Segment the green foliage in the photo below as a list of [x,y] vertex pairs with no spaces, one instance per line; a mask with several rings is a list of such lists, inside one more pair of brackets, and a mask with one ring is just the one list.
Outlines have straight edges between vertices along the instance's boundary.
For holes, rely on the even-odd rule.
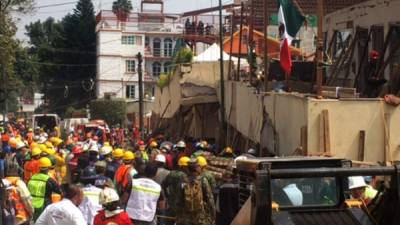
[[163,88],[168,85],[170,80],[172,76],[172,73],[161,73],[157,81],[157,86],[161,88]]
[[181,64],[188,63],[192,62],[193,58],[193,53],[189,48],[183,47],[177,53],[174,59],[174,64]]
[[90,110],[91,118],[94,119],[102,119],[106,121],[110,125],[122,124],[124,122],[126,115],[126,102],[122,99],[114,99],[110,100],[106,99],[100,99],[90,102]]
[[63,117],[67,118],[84,117],[88,116],[87,115],[86,108],[76,109],[73,107],[71,106],[66,109],[65,116]]
[[95,80],[96,68],[96,37],[95,28],[96,24],[93,5],[91,0],[79,0],[74,10],[73,14],[68,14],[60,21],[56,21],[50,17],[44,21],[37,21],[26,26],[27,33],[31,47],[30,52],[35,60],[40,61],[39,71],[39,75],[37,79],[40,83],[39,89],[45,94],[46,104],[47,106],[45,111],[50,111],[55,112],[63,116],[70,105],[79,108],[84,108],[94,97],[94,89],[89,80]]
[[115,1],[114,1],[112,6],[112,10],[117,16],[119,20],[125,21],[129,15],[129,14],[133,8],[130,0],[117,0]]

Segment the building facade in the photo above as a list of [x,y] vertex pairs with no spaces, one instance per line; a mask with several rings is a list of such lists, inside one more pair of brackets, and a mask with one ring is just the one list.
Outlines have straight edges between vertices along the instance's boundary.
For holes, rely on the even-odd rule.
[[[96,18],[97,22],[96,33],[97,31],[97,63],[96,86],[96,94],[97,98],[109,97],[124,98],[130,101],[134,101],[139,98],[138,73],[138,61],[137,56],[139,52],[143,57],[143,62],[142,67],[143,71],[144,91],[144,97],[150,101],[154,95],[154,86],[157,79],[160,74],[168,71],[172,64],[172,58],[177,39],[183,32],[183,25],[178,22],[178,16],[164,13],[162,0],[143,0],[141,8],[139,12],[131,12],[126,18],[122,18],[111,11],[100,11]],[[146,4],[159,6],[159,10],[146,10]]]

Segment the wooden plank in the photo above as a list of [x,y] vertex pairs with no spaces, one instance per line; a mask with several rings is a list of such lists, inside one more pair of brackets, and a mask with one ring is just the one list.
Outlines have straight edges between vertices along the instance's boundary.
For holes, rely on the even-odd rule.
[[308,144],[307,135],[308,137],[307,132],[307,126],[303,126],[302,128],[301,126],[300,133],[300,137],[301,145],[304,155],[307,156],[308,154],[307,146]]
[[391,161],[392,161],[390,145],[390,135],[389,128],[390,114],[388,113],[384,113],[384,149],[384,162]]
[[321,113],[319,117],[320,117],[319,126],[319,152],[325,152],[324,135],[324,123],[323,114]]
[[322,111],[323,117],[324,123],[323,121],[324,127],[324,148],[325,152],[331,152],[330,135],[330,129],[329,118],[329,114],[328,110],[324,110]]
[[358,157],[357,156],[358,161],[364,161],[365,149],[365,130],[361,130],[359,133],[359,142]]

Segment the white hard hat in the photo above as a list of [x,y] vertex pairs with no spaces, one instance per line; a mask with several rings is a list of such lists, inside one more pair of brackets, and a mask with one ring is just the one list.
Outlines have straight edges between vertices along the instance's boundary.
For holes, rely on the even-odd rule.
[[100,194],[99,199],[99,203],[102,205],[106,205],[113,202],[119,201],[119,197],[117,193],[114,189],[108,188],[106,187]]
[[349,189],[353,189],[362,187],[366,187],[368,185],[365,182],[364,178],[361,176],[352,176],[354,177],[349,177],[348,179],[349,185]]
[[155,161],[163,163],[166,163],[166,157],[162,154],[157,154],[155,160]]
[[99,148],[98,144],[94,142],[95,143],[91,143],[89,149],[88,150],[90,151],[99,152]]
[[99,151],[100,155],[104,155],[102,156],[110,154],[112,151],[112,147],[110,146],[102,146],[104,147],[100,148],[100,153]]
[[233,163],[232,168],[235,168],[236,170],[237,166],[237,161],[240,160],[244,160],[248,158],[245,156],[239,156],[235,158]]
[[186,148],[186,145],[184,141],[179,141],[176,145],[176,147],[181,148]]
[[2,179],[2,182],[6,190],[9,190],[13,188],[13,187],[9,180],[5,179]]
[[16,147],[16,149],[20,149],[27,146],[26,145],[23,141],[18,141]]
[[44,144],[47,140],[48,139],[44,136],[40,136],[38,142],[40,144]]

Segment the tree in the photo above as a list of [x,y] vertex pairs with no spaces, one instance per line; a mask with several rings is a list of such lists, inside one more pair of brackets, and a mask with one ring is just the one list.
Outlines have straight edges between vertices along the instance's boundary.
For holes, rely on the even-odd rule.
[[39,21],[30,24],[26,29],[32,45],[31,53],[36,55],[41,63],[39,80],[44,84],[40,87],[45,95],[47,110],[56,112],[62,116],[64,115],[66,110],[70,105],[79,108],[84,108],[90,100],[94,99],[94,82],[96,70],[96,37],[95,28],[96,24],[92,2],[89,0],[80,0],[76,5],[73,14],[68,14],[60,21],[54,21],[54,19],[50,18],[43,22]]
[[127,17],[128,19],[129,14],[133,8],[132,5],[131,0],[117,0],[113,2],[112,11],[116,14],[118,19],[122,21],[126,21]]

